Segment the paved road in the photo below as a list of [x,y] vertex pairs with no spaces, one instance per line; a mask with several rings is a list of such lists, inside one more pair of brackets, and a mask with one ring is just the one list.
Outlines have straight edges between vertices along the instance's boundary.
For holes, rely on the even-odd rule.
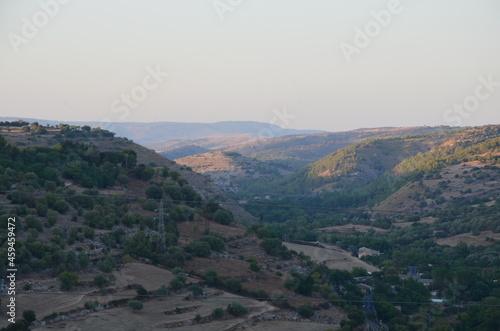
[[371,294],[367,294],[366,296],[365,294],[364,300],[363,298],[364,303],[363,307],[366,314],[376,314],[376,313],[373,302],[373,295]]
[[370,331],[381,331],[382,329],[382,325],[381,327],[380,323],[370,320],[368,320],[367,323],[367,330]]

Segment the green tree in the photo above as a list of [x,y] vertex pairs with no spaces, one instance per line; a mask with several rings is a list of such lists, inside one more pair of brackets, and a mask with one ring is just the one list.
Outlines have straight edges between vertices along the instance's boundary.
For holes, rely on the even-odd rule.
[[53,209],[57,211],[61,214],[65,214],[69,209],[69,206],[67,202],[63,200],[57,200],[54,204]]
[[292,273],[292,278],[287,279],[284,284],[285,288],[295,291],[295,292],[309,297],[312,293],[314,285],[314,279],[309,275],[302,274],[295,272]]
[[107,285],[108,283],[108,278],[103,275],[96,275],[93,280],[93,282],[96,286],[101,287],[103,287]]
[[135,311],[138,311],[143,309],[143,303],[137,300],[129,300],[127,304],[129,307]]
[[205,279],[207,283],[207,284],[212,286],[216,284],[217,282],[217,274],[214,270],[210,269],[205,272]]
[[174,208],[173,213],[173,217],[176,222],[192,221],[194,217],[194,213],[195,214],[193,209],[187,206],[183,205],[178,205]]
[[223,239],[218,236],[212,235],[208,235],[201,238],[200,237],[200,241],[203,241],[209,243],[210,247],[213,251],[219,251],[219,252],[224,250],[224,244]]
[[231,303],[233,304],[228,304],[227,309],[228,313],[229,313],[234,316],[239,317],[237,316],[241,316],[247,313],[247,309],[245,307],[238,303]]
[[224,315],[224,311],[223,309],[219,307],[220,308],[215,308],[212,312],[212,314],[211,314],[214,319],[218,319],[223,317]]
[[139,286],[136,290],[137,295],[139,296],[143,296],[148,295],[148,292],[143,286]]
[[233,214],[229,211],[224,209],[218,209],[213,215],[213,220],[218,223],[225,225],[229,225],[234,222],[234,218]]
[[38,220],[38,218],[33,215],[27,215],[25,219],[25,229],[35,229],[39,232],[41,232],[43,231],[43,227],[42,223]]
[[174,170],[172,170],[169,172],[169,176],[174,180],[177,181],[181,177],[180,173]]
[[231,291],[236,292],[240,292],[242,289],[241,279],[237,278],[229,278],[224,281],[224,286],[225,286]]
[[156,185],[152,185],[145,192],[148,198],[153,199],[157,199],[157,200],[161,199],[163,195],[163,191],[162,188]]
[[274,256],[280,256],[285,259],[289,259],[291,256],[291,254],[286,247],[287,246],[282,245],[281,240],[277,238],[267,238],[263,239],[260,245],[265,251],[268,254]]
[[259,272],[261,270],[258,264],[254,262],[252,262],[249,267],[249,270],[255,272]]
[[177,201],[182,200],[182,191],[180,187],[175,183],[175,184],[168,183],[163,185],[163,189],[164,191],[172,200]]
[[86,301],[84,305],[84,308],[90,310],[92,310],[96,308],[99,304],[97,300],[89,300],[91,301]]
[[201,197],[200,196],[194,189],[194,188],[189,185],[185,184],[187,185],[183,185],[181,189],[182,195],[184,200],[189,202],[192,204],[193,202],[197,202],[201,201]]
[[178,277],[175,277],[169,284],[171,289],[177,290],[182,288],[185,284],[185,282],[182,278]]
[[314,314],[314,309],[310,303],[307,304],[302,306],[300,306],[297,310],[297,311],[301,316],[305,318],[309,318],[313,316]]
[[20,320],[18,320],[14,323],[10,323],[8,326],[1,329],[0,330],[1,331],[30,331],[29,327],[29,323],[26,320],[22,319]]
[[197,285],[190,285],[188,288],[188,290],[192,291],[193,296],[198,297],[203,295],[203,288]]
[[202,241],[196,241],[191,243],[185,248],[187,252],[192,254],[196,256],[206,258],[210,256],[211,252],[210,244],[206,242]]
[[35,321],[36,319],[36,315],[34,311],[32,310],[25,310],[22,315],[25,320],[29,323],[31,323]]
[[62,272],[59,276],[59,280],[61,285],[61,289],[64,290],[70,290],[75,286],[78,284],[79,278],[77,274],[72,272]]
[[363,277],[368,276],[368,272],[364,268],[360,267],[353,267],[351,273],[353,276],[354,277]]
[[356,326],[360,325],[364,323],[366,319],[365,320],[365,315],[363,311],[362,310],[354,306],[350,308],[348,312],[348,318],[352,321],[353,321],[354,326]]

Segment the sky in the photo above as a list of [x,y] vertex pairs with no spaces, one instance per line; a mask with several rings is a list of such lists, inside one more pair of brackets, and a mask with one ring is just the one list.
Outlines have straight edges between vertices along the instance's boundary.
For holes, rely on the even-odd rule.
[[436,125],[468,126],[500,123],[500,0],[389,0],[141,0],[1,0],[0,5],[0,116],[23,117],[65,121],[134,122],[176,121],[180,122],[257,121],[278,125],[285,128],[339,131],[368,127]]

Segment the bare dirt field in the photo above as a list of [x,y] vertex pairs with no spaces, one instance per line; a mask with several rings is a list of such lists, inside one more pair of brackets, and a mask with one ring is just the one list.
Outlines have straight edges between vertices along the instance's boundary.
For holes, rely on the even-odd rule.
[[490,230],[488,231],[482,231],[479,236],[475,236],[470,233],[462,234],[445,238],[436,239],[435,242],[440,245],[448,245],[453,247],[458,245],[461,241],[469,246],[486,246],[491,245],[495,242],[487,241],[486,240],[487,237],[496,239],[494,240],[499,242],[500,238],[500,233],[495,233]]
[[[124,287],[128,285],[139,284],[149,291],[157,289],[163,285],[168,285],[174,278],[173,274],[168,270],[151,265],[138,262],[133,262],[127,264],[118,271],[113,272],[116,278],[116,285],[114,286]],[[195,283],[199,282],[196,279],[188,278],[188,282]]]
[[246,230],[236,225],[234,226],[226,226],[212,221],[208,222],[203,216],[196,215],[193,221],[189,222],[182,222],[177,224],[180,234],[179,241],[181,245],[183,245],[199,239],[205,235],[205,231],[207,226],[209,227],[209,231],[218,233],[221,237],[226,238],[230,238],[244,235]]
[[[127,264],[120,269],[113,272],[116,279],[115,283],[106,288],[111,290],[109,294],[105,295],[95,295],[99,288],[94,286],[86,287],[77,287],[70,291],[59,291],[59,282],[56,278],[22,279],[18,279],[18,288],[22,288],[29,280],[33,285],[32,291],[19,291],[16,299],[18,311],[30,310],[34,311],[39,320],[55,312],[66,312],[78,308],[82,308],[87,301],[94,300],[104,303],[114,300],[127,298],[132,300],[136,295],[135,289],[127,289],[128,285],[138,284],[150,291],[155,290],[163,285],[167,285],[174,277],[169,270],[138,262],[133,262]],[[79,281],[92,281],[94,276],[99,273],[79,274]],[[187,283],[197,283],[199,280],[188,277]],[[0,323],[0,327],[5,326],[3,319]]]
[[247,291],[253,291],[264,290],[270,296],[277,292],[283,293],[287,297],[294,298],[289,300],[292,305],[297,305],[304,304],[308,299],[299,295],[294,296],[294,293],[288,290],[284,287],[284,283],[286,276],[281,277],[268,270],[262,270],[258,272],[250,272],[249,267],[250,263],[244,260],[234,259],[209,259],[196,257],[185,263],[185,270],[188,272],[197,272],[201,274],[210,269],[215,271],[221,279],[234,278],[240,278],[243,289]]
[[260,323],[253,327],[253,329],[248,329],[248,330],[271,331],[277,330],[296,331],[301,331],[305,330],[310,331],[324,331],[330,328],[336,328],[340,327],[340,324],[336,325],[327,325],[318,323],[304,322],[280,321],[265,321],[267,322]]
[[[233,160],[222,152],[218,151],[214,152],[209,152],[204,154],[200,154],[189,156],[182,158],[175,159],[175,162],[179,164],[191,167],[195,171],[199,173],[206,173],[222,171],[236,170],[237,166]],[[238,166],[237,170],[241,171]]]
[[[171,329],[180,331],[195,330],[202,330],[207,331],[224,330],[241,323],[255,315],[275,310],[276,308],[264,302],[249,299],[224,292],[220,294],[203,299],[191,300],[185,300],[187,293],[154,299],[144,302],[144,308],[140,311],[134,312],[128,307],[121,307],[109,309],[92,313],[85,316],[55,323],[45,326],[36,328],[33,330],[94,330],[125,331],[160,330]],[[248,309],[249,313],[241,318],[232,317],[226,313],[224,318],[203,323],[197,323],[193,320],[198,314],[202,318],[208,317],[215,308],[226,308],[229,303],[239,303]]]
[[320,263],[324,262],[330,269],[345,270],[351,271],[355,267],[360,267],[365,269],[369,272],[381,271],[376,267],[371,265],[353,256],[348,252],[336,246],[331,245],[321,244],[323,247],[318,247],[298,244],[290,243],[283,243],[287,248],[298,252],[302,252],[310,257],[315,261]]
[[[416,222],[397,222],[393,223],[394,228],[395,227],[404,228],[411,226],[411,225]],[[430,224],[434,223],[437,219],[433,217],[426,217],[428,218],[424,218],[417,222],[415,223],[421,223]]]

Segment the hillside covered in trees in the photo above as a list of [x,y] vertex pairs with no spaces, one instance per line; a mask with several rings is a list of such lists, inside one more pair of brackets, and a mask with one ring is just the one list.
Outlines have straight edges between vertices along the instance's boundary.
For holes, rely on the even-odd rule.
[[[0,138],[0,254],[5,260],[9,253],[8,220],[16,219],[16,260],[20,298],[30,298],[17,324],[6,328],[25,329],[47,325],[68,327],[56,318],[77,311],[110,323],[122,323],[113,316],[128,310],[141,311],[143,318],[139,323],[165,323],[173,327],[177,322],[164,322],[169,314],[154,309],[175,299],[184,323],[236,323],[238,316],[244,316],[245,322],[257,327],[267,318],[280,318],[324,329],[326,324],[339,330],[360,330],[367,324],[387,327],[391,330],[492,330],[498,328],[500,293],[497,277],[500,261],[498,136],[498,126],[491,126],[413,136],[366,140],[344,148],[295,173],[277,178],[239,184],[245,189],[233,194],[238,203],[221,195],[192,171],[102,129],[62,125],[50,127],[24,123],[9,127]],[[50,290],[59,293],[57,304],[72,302],[55,312],[42,303]],[[259,222],[249,223],[230,211],[245,207]],[[295,242],[298,251],[288,250],[283,241]],[[81,295],[80,301],[69,300],[76,294]],[[263,194],[269,198],[252,199]],[[6,269],[6,259],[2,266],[2,274]],[[329,189],[315,190],[330,184]],[[368,263],[370,272],[361,266]]]

